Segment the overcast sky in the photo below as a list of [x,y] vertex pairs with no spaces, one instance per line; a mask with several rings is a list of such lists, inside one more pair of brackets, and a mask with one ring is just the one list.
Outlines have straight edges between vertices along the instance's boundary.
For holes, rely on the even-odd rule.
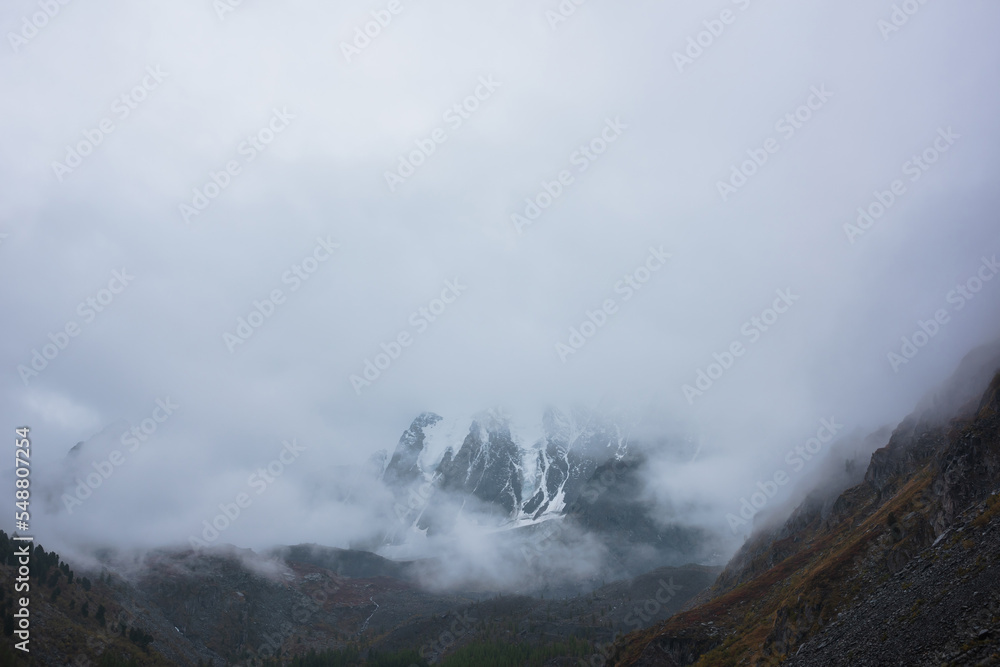
[[[898,421],[974,347],[1000,335],[1000,279],[983,282],[970,301],[952,290],[994,270],[982,263],[1000,253],[997,93],[1000,6],[989,2],[906,2],[894,17],[894,3],[636,2],[562,2],[523,2],[244,2],[227,12],[222,0],[52,3],[50,18],[38,3],[10,0],[0,16],[0,105],[4,135],[0,150],[0,299],[5,325],[0,345],[0,421],[12,438],[15,426],[31,426],[35,477],[54,477],[70,447],[109,426],[114,436],[157,415],[157,399],[179,405],[74,514],[34,515],[33,532],[52,543],[184,541],[222,503],[245,489],[249,472],[275,458],[288,438],[307,448],[226,539],[246,546],[311,540],[344,547],[367,520],[332,503],[315,508],[294,480],[392,448],[413,417],[426,409],[449,416],[501,405],[536,420],[545,405],[606,402],[667,417],[703,435],[706,450],[684,492],[727,506],[782,464],[785,451],[815,434],[822,417],[863,429]],[[887,357],[941,309],[945,320],[912,358],[894,368]],[[371,384],[350,381],[402,334],[408,343]],[[695,380],[737,340],[744,351],[701,395]],[[277,289],[280,303],[244,341],[237,325]],[[578,350],[570,335],[609,300],[600,325]],[[877,212],[888,209],[865,229],[852,229],[860,207]],[[547,205],[535,219],[526,197]],[[399,169],[412,153],[419,167]]]

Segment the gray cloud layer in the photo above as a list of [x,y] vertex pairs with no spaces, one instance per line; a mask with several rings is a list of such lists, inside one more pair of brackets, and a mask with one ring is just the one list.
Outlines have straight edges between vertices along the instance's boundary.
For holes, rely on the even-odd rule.
[[[184,540],[292,437],[308,448],[226,537],[243,546],[309,541],[342,546],[367,529],[364,509],[309,500],[303,479],[392,446],[415,415],[425,409],[452,416],[502,404],[532,416],[547,403],[611,401],[689,425],[706,437],[705,453],[688,469],[663,474],[661,493],[729,507],[831,415],[851,428],[871,428],[902,417],[971,347],[997,337],[1000,280],[985,283],[971,301],[955,295],[1000,248],[997,223],[996,26],[1000,8],[990,3],[897,3],[920,8],[891,32],[894,5],[886,0],[859,7],[745,1],[704,4],[587,2],[552,27],[559,3],[407,3],[349,63],[340,47],[388,4],[243,3],[220,19],[210,0],[142,4],[69,3],[23,43],[15,37],[41,5],[14,1],[4,10],[0,74],[5,137],[0,153],[0,306],[6,314],[0,411],[5,428],[32,426],[37,478],[55,477],[68,448],[120,419],[138,428],[167,397],[180,406],[77,512],[36,519],[38,536],[54,541],[144,544]],[[943,308],[949,317],[917,355],[894,371],[886,357]],[[746,349],[708,390],[688,402],[683,391],[737,340]],[[359,396],[350,380],[404,332],[411,342]],[[446,139],[392,192],[384,176],[441,128]],[[572,179],[535,221],[519,230],[510,218],[556,181],[565,170]],[[240,345],[223,338],[277,289],[282,293],[269,318]],[[113,130],[71,172],[52,166],[108,119]],[[563,362],[557,349],[611,298],[603,325]],[[880,197],[893,205],[852,243],[843,228]],[[651,245],[672,257],[626,300],[625,275],[641,281]],[[799,297],[766,331],[751,323],[775,303],[777,289]],[[51,335],[66,344],[38,375],[21,376]],[[422,314],[455,278],[467,287],[433,320]],[[199,215],[183,215],[214,174],[225,186]],[[722,199],[718,185],[760,151],[745,183]],[[600,136],[617,119],[621,134],[592,160],[579,151]],[[934,146],[941,129],[953,139],[925,170],[910,161]],[[500,84],[471,104],[482,76]],[[340,247],[315,254],[320,238]],[[125,287],[113,271],[135,276]]]

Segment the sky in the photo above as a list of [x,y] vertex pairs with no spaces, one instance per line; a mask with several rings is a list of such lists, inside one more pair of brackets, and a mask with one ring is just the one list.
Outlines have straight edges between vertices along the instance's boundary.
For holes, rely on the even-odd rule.
[[[323,498],[322,483],[394,444],[415,416],[426,410],[453,417],[501,405],[536,422],[546,405],[615,404],[677,424],[702,438],[699,459],[652,480],[658,497],[699,504],[715,524],[828,420],[865,432],[897,423],[975,347],[1000,337],[998,165],[996,3],[767,3],[751,0],[692,3],[572,1],[280,3],[178,0],[131,4],[11,0],[1,14],[0,305],[6,323],[0,345],[0,419],[7,433],[28,425],[38,489],[31,529],[47,544],[142,546],[183,541],[241,492],[257,493],[248,476],[282,455],[290,461],[223,539],[245,546],[311,541],[346,547],[372,520],[363,507]],[[97,470],[116,447],[124,460],[73,513],[60,504],[70,448],[101,433],[78,469]]]

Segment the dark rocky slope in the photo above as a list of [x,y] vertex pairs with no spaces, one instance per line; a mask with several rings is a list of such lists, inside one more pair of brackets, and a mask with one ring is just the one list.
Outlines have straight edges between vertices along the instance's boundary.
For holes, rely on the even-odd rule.
[[[996,356],[979,351],[971,355],[944,393],[929,399],[895,429],[887,444],[873,454],[863,482],[843,492],[833,502],[808,497],[783,525],[756,533],[740,550],[702,603],[649,629],[628,635],[616,648],[615,665],[891,665],[1000,664],[1000,600],[998,506],[1000,483],[1000,384]],[[992,376],[992,382],[969,401],[970,386]]]

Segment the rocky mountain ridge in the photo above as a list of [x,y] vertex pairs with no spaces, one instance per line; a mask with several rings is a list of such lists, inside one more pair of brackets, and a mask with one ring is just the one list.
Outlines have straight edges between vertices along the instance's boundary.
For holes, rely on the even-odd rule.
[[[465,420],[453,420],[447,425],[438,414],[426,412],[418,416],[400,438],[381,476],[381,480],[397,497],[396,517],[407,527],[433,534],[447,531],[454,522],[456,513],[470,503],[479,518],[498,525],[536,521],[547,515],[557,514],[577,497],[580,488],[601,464],[624,457],[629,450],[628,428],[596,413],[579,409],[566,413],[550,408],[543,414],[539,430],[534,433],[518,432],[502,410],[487,410]],[[430,483],[437,498],[409,508],[408,498],[415,488]],[[431,452],[431,439],[445,442],[443,451]],[[399,530],[386,537],[390,543],[401,539]]]

